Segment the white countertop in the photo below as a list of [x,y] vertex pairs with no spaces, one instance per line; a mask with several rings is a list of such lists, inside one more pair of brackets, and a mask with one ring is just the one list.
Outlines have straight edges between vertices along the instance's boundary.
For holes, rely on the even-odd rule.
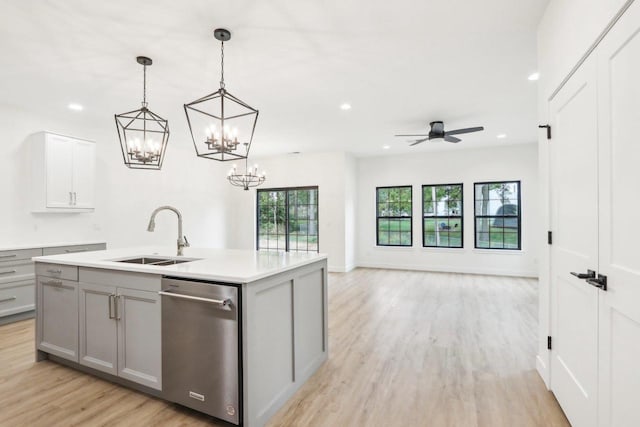
[[183,258],[195,258],[199,260],[167,266],[157,266],[119,262],[115,260],[146,256],[150,257],[159,256],[178,259],[175,247],[140,247],[57,255],[33,257],[34,261],[95,268],[155,274],[204,280],[235,283],[248,283],[327,258],[326,254],[310,253],[274,252],[247,250],[197,248],[185,248]]
[[78,246],[89,245],[102,244],[106,241],[83,241],[81,242],[62,242],[39,244],[26,244],[22,243],[18,244],[7,244],[0,247],[0,251],[14,250],[31,249],[46,248],[68,246]]

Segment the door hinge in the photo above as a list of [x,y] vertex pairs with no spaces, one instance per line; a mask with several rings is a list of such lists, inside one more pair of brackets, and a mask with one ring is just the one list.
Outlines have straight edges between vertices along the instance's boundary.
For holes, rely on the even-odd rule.
[[549,141],[552,137],[551,130],[551,126],[547,124],[548,125],[540,125],[537,127],[541,128],[545,128],[547,132],[547,138]]
[[552,245],[553,238],[552,237],[552,231],[548,231],[547,240],[549,245]]
[[552,349],[552,338],[553,337],[549,336],[547,338],[547,349],[550,350]]

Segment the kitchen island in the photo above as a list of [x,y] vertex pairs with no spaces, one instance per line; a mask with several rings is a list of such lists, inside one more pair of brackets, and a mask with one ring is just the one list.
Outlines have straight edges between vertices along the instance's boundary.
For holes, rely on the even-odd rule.
[[36,344],[38,360],[49,359],[120,384],[193,408],[232,423],[247,426],[262,426],[327,359],[327,260],[325,255],[313,253],[288,253],[238,250],[185,248],[184,256],[177,257],[173,248],[143,247],[34,258],[37,276],[36,311]]

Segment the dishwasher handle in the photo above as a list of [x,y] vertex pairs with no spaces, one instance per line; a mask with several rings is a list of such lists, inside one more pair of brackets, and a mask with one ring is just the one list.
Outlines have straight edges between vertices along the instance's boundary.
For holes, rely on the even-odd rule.
[[229,299],[219,300],[193,296],[164,291],[159,291],[158,293],[163,296],[173,297],[183,299],[189,300],[209,303],[217,305],[221,307],[230,307],[233,302]]

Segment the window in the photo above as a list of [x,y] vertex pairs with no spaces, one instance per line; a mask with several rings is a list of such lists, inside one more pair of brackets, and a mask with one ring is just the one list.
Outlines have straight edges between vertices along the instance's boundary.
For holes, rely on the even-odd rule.
[[448,184],[446,185],[422,185],[422,192],[423,216],[423,247],[442,247],[463,248],[463,184]]
[[377,245],[382,246],[412,246],[412,186],[401,186],[399,187],[378,187],[376,190],[377,214]]
[[318,187],[304,187],[302,188],[264,189],[257,190],[257,250],[265,250],[318,252]]
[[475,248],[521,250],[521,234],[520,181],[510,181],[508,182],[495,182],[475,183],[474,193],[475,205]]

